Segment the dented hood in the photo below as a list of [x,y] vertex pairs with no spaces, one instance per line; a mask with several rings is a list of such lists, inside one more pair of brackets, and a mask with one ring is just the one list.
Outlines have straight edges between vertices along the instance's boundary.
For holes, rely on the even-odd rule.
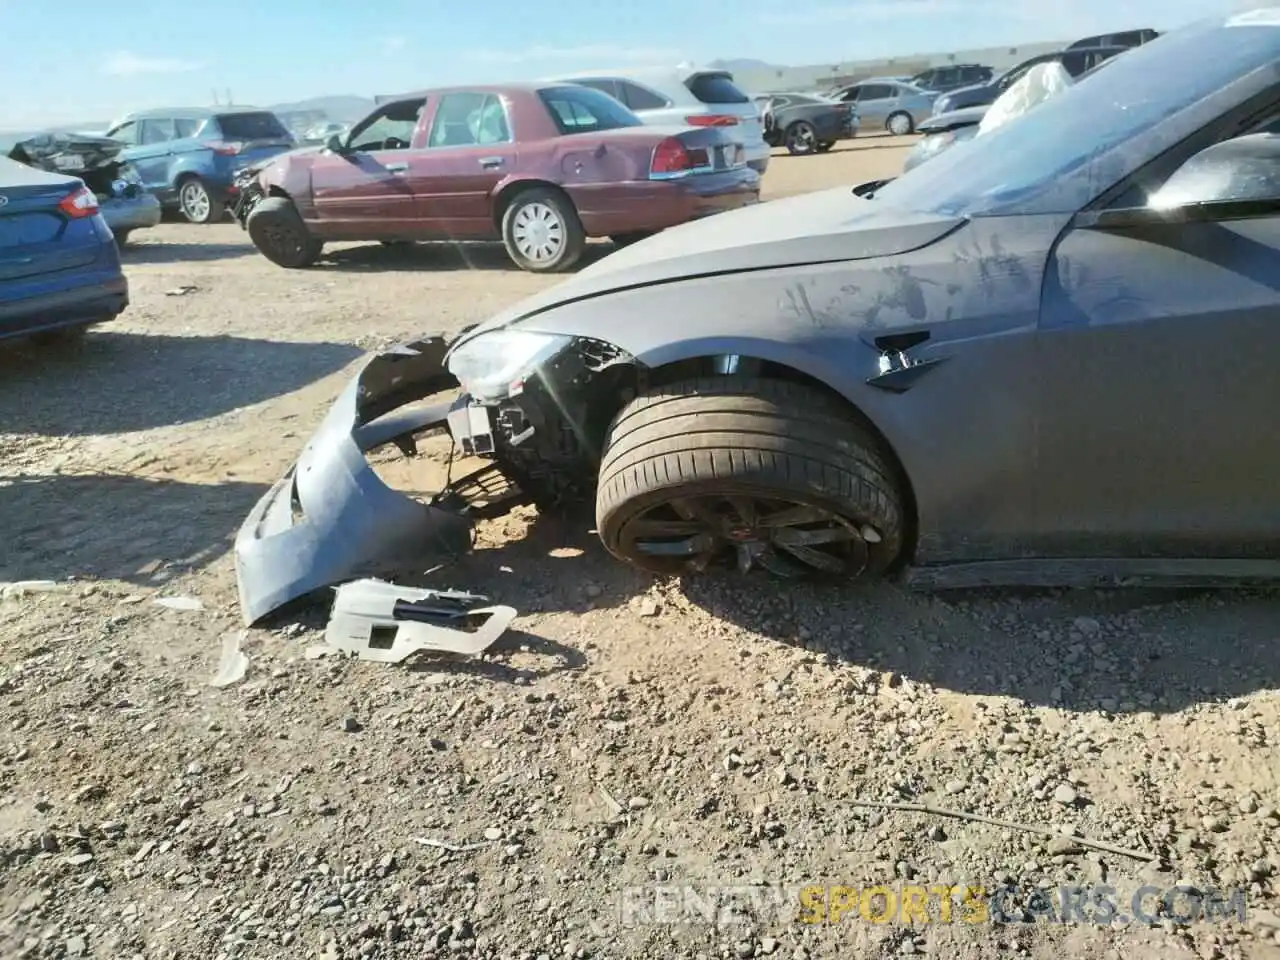
[[672,228],[610,255],[545,292],[525,300],[468,332],[460,341],[535,316],[560,305],[633,288],[681,281],[700,277],[897,255],[933,243],[963,223],[965,218],[913,212],[855,196],[848,186],[759,204]]

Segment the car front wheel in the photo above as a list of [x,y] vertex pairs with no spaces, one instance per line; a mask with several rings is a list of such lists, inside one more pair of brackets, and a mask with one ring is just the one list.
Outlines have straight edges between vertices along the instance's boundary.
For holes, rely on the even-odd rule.
[[323,250],[323,242],[312,236],[291,200],[283,197],[268,197],[257,204],[246,223],[247,231],[256,248],[273,263],[286,268],[304,268],[313,264]]
[[203,224],[213,223],[221,218],[225,209],[222,203],[214,199],[207,187],[201,180],[195,177],[190,177],[182,182],[178,192],[179,208],[185,218],[192,223]]
[[896,136],[901,136],[911,134],[914,129],[914,125],[912,117],[908,114],[904,112],[898,112],[891,115],[887,118],[886,125],[887,131]]
[[836,399],[807,386],[776,380],[734,376],[683,381],[642,394],[622,409],[610,427],[597,490],[597,530],[609,552],[639,568],[662,574],[674,574],[727,562],[745,570],[757,566],[783,576],[828,575],[847,579],[878,575],[890,567],[902,551],[905,510],[897,471],[877,440]]

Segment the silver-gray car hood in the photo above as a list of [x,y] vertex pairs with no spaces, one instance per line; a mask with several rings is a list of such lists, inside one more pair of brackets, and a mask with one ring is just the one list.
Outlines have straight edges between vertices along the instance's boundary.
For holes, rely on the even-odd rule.
[[627,289],[700,277],[898,255],[933,243],[963,224],[965,219],[914,212],[854,196],[848,186],[750,206],[669,229],[608,256],[547,291],[522,301],[468,332],[459,343],[484,332],[524,320],[561,305]]

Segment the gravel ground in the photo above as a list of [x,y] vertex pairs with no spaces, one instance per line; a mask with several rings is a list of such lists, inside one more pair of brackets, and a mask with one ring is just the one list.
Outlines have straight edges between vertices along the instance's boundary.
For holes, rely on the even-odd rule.
[[[230,538],[252,503],[287,467],[365,350],[425,331],[454,330],[552,282],[511,269],[498,250],[348,248],[306,273],[278,270],[254,253],[235,226],[167,225],[147,233],[126,256],[135,304],[76,351],[5,347],[0,364],[0,581],[56,580],[52,591],[6,590],[0,612],[0,957],[625,958],[867,957],[1208,958],[1280,955],[1273,872],[1280,861],[1280,754],[1276,751],[1279,607],[1273,594],[1037,592],[921,597],[887,584],[853,590],[775,587],[757,578],[654,581],[608,561],[583,519],[519,512],[485,527],[480,550],[433,582],[479,590],[522,611],[516,630],[479,662],[432,658],[401,667],[306,657],[325,621],[320,606],[246,636],[247,676],[230,688],[211,687],[224,635],[238,628]],[[931,923],[871,923],[856,907],[839,923],[801,923],[795,885],[1008,887],[1007,923],[941,922],[941,903],[930,901]],[[1136,889],[1179,885],[1245,892],[1245,921],[1185,923],[1145,902],[1154,923],[1049,923],[1033,893],[1076,884],[1110,884],[1124,916]],[[876,137],[813,159],[777,157],[766,181],[771,197],[888,174],[901,165],[902,144]],[[646,923],[642,905],[670,904],[685,884],[751,903],[733,922]],[[936,813],[858,807],[855,799],[917,804],[1012,822],[999,826]],[[1153,853],[1154,863],[1088,846],[1087,839]],[[174,610],[153,602],[160,596],[198,597],[202,610]]]

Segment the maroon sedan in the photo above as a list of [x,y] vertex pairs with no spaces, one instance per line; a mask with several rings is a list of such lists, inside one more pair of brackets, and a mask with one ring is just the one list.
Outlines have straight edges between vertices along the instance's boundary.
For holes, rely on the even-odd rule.
[[235,215],[263,255],[285,268],[313,264],[326,241],[502,240],[511,258],[524,269],[541,272],[568,269],[581,255],[588,237],[609,237],[620,244],[673,225],[759,201],[760,176],[746,165],[741,147],[720,127],[666,128],[645,125],[621,103],[597,90],[570,84],[525,84],[442,89],[422,92],[382,104],[342,138],[334,138],[324,147],[289,152],[243,174]]

